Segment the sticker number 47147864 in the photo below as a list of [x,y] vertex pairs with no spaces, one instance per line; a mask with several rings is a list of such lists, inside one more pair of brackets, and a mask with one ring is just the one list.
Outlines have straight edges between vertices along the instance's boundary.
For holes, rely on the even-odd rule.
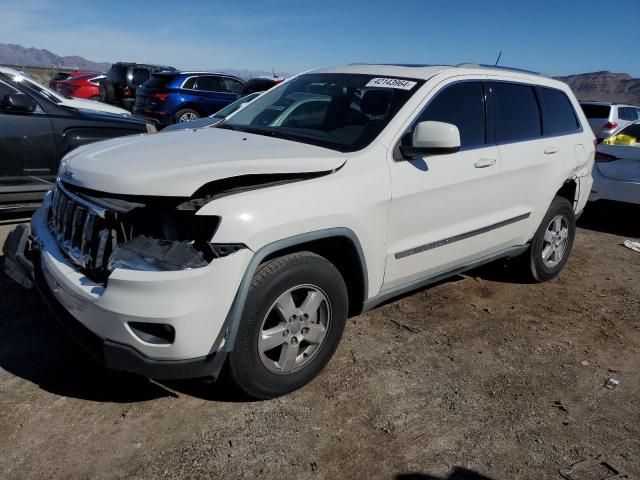
[[400,89],[405,90],[409,90],[413,88],[417,82],[400,79],[388,78],[373,78],[367,83],[366,87],[382,87]]

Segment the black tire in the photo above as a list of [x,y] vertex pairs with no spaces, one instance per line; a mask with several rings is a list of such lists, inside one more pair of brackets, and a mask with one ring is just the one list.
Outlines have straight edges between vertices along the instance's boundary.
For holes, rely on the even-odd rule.
[[[260,266],[254,276],[250,288],[234,348],[228,358],[229,373],[235,384],[249,396],[260,399],[273,398],[293,391],[307,384],[321,371],[331,358],[341,338],[348,312],[348,296],[345,282],[336,267],[326,259],[311,252],[298,252],[273,259]],[[327,300],[326,307],[330,313],[325,335],[316,352],[297,369],[287,373],[277,373],[267,368],[261,356],[258,343],[263,331],[263,322],[268,318],[276,301],[282,295],[299,286],[310,286],[321,290]]]
[[104,103],[110,103],[115,101],[115,89],[113,83],[109,80],[102,80],[100,83],[99,94],[100,100]]
[[174,120],[176,124],[181,122],[188,121],[188,120],[181,120],[181,118],[185,115],[191,115],[196,117],[189,120],[193,120],[200,118],[200,114],[196,110],[188,108],[187,108],[179,110],[174,116]]
[[[553,200],[538,229],[530,243],[529,249],[523,256],[525,272],[530,279],[539,282],[545,282],[557,276],[566,263],[570,254],[574,240],[576,227],[575,215],[571,204],[566,198],[556,196]],[[543,250],[550,245],[545,239],[545,235],[551,226],[551,222],[558,217],[559,215],[562,222],[566,222],[567,234],[566,242],[559,258],[553,257],[559,261],[553,265],[546,264],[543,258]]]

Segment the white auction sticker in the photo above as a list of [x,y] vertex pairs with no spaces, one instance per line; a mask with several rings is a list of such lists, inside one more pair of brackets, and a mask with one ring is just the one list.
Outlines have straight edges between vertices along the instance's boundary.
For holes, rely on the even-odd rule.
[[406,90],[411,90],[415,86],[417,82],[399,79],[389,78],[373,78],[367,83],[366,87],[382,87],[399,89]]

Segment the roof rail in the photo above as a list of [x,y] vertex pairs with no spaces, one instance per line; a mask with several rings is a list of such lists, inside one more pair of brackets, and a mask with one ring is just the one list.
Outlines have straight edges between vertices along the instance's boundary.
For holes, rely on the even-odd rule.
[[462,68],[469,68],[492,69],[510,71],[535,75],[546,77],[548,77],[548,75],[539,72],[523,69],[512,67],[491,65],[474,63],[462,63],[455,65],[455,67]]

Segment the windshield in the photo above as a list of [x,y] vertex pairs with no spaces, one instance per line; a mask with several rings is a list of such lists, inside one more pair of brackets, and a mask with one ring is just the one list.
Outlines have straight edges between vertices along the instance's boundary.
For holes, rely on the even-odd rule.
[[412,95],[425,82],[421,80],[380,77],[358,74],[312,73],[300,76],[266,93],[239,111],[218,127],[283,138],[294,141],[312,144],[344,152],[360,150],[371,143]]
[[29,88],[53,103],[59,104],[63,102],[64,98],[54,91],[47,87],[38,83],[35,81],[23,75],[17,75],[12,79],[16,82]]
[[243,97],[239,99],[218,111],[212,117],[216,118],[220,118],[224,119],[241,108],[241,107],[250,102],[260,95],[263,92],[256,92]]

